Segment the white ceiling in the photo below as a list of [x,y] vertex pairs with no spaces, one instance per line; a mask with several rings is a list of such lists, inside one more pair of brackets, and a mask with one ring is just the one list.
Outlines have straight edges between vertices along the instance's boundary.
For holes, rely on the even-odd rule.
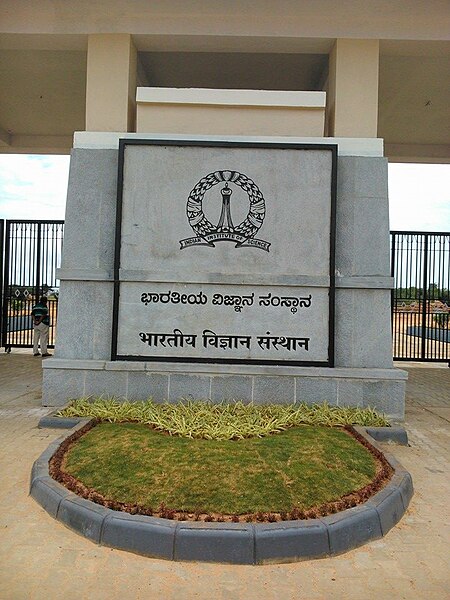
[[448,144],[450,140],[450,56],[403,56],[391,55],[380,57],[379,86],[379,116],[378,129],[379,135],[389,143],[418,144]]
[[22,50],[0,50],[0,127],[13,135],[71,135],[74,130],[84,129],[85,115],[86,67],[86,53],[78,51]]

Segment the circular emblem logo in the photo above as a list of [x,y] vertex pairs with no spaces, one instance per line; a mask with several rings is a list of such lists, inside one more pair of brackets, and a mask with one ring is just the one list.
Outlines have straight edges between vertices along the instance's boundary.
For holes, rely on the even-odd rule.
[[[186,211],[189,224],[198,237],[180,241],[181,249],[194,245],[208,245],[214,247],[214,242],[223,241],[235,242],[236,247],[247,246],[257,247],[269,251],[270,243],[254,239],[255,235],[262,226],[266,211],[264,198],[261,191],[254,181],[244,174],[236,171],[226,170],[211,172],[201,179],[190,192],[187,203]],[[217,226],[210,222],[203,212],[202,202],[205,194],[210,188],[221,183],[225,184],[221,190],[222,200],[222,211]],[[237,225],[233,225],[231,206],[232,189],[229,184],[234,184],[240,187],[247,194],[249,201],[249,209],[246,218]]]

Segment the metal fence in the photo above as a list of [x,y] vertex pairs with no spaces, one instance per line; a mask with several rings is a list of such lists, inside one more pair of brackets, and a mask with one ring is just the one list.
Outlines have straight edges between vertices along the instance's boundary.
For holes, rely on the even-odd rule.
[[60,267],[64,227],[64,221],[30,221],[8,220],[2,223],[0,233],[3,238],[1,247],[3,267],[3,280],[1,305],[1,344],[8,353],[13,347],[32,347],[33,339],[33,328],[31,316],[32,307],[42,295],[47,297],[51,323],[49,338],[49,346],[54,348],[59,290],[59,282],[56,278],[56,268]]
[[436,233],[391,231],[391,274],[395,279],[395,287],[392,296],[393,360],[449,362],[450,366],[450,233]]

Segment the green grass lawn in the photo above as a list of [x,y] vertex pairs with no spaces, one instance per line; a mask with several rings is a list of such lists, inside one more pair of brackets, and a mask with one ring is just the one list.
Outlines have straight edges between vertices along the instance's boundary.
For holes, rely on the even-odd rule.
[[376,461],[370,452],[342,429],[303,425],[269,437],[234,440],[214,440],[192,439],[161,434],[144,425],[135,423],[101,423],[84,435],[69,449],[63,469],[109,499],[155,508],[162,503],[178,511],[235,514],[290,511],[295,505],[303,510],[335,500],[370,483],[376,472]]

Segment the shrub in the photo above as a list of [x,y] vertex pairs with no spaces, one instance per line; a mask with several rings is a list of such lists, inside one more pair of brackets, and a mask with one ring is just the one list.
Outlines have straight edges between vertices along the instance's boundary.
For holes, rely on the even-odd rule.
[[313,405],[301,404],[267,404],[263,405],[245,404],[239,401],[215,403],[208,401],[198,401],[182,400],[178,403],[156,403],[150,400],[139,402],[118,401],[117,399],[102,399],[82,398],[71,402],[69,406],[56,413],[62,417],[90,417],[109,422],[134,422],[146,424],[159,431],[181,437],[223,440],[241,439],[253,437],[262,437],[304,424],[323,426],[342,426],[355,424],[369,426],[388,426],[389,423],[384,415],[377,413],[373,408],[356,408],[331,406],[326,403]]

